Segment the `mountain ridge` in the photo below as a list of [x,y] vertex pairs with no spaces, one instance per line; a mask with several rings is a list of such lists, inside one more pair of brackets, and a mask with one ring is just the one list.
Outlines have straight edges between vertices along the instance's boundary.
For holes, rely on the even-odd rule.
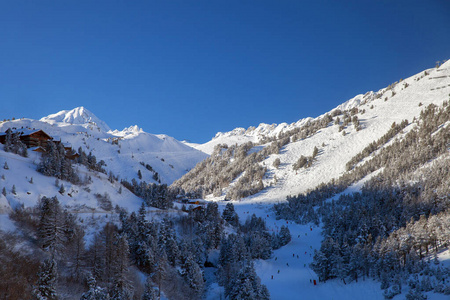
[[[316,118],[302,119],[289,125],[285,123],[270,125],[264,124],[246,129],[238,128],[226,133],[219,133],[210,141],[204,144],[193,146],[207,153],[212,154],[217,145],[242,145],[249,142],[259,145],[257,149],[250,151],[258,151],[263,147],[267,147],[269,142],[275,140],[293,130],[305,130],[309,131],[308,126],[322,120],[327,124],[315,132],[311,132],[302,137],[295,133],[290,134],[290,142],[281,148],[280,153],[272,153],[259,162],[260,166],[267,169],[262,180],[265,190],[248,198],[255,202],[267,201],[272,202],[284,201],[287,196],[302,193],[314,188],[322,182],[326,183],[343,175],[346,171],[345,164],[368,145],[377,140],[387,133],[394,124],[399,124],[406,119],[409,125],[402,131],[407,132],[414,128],[413,120],[419,116],[422,110],[430,104],[441,106],[448,98],[450,91],[450,60],[437,68],[428,69],[407,78],[394,83],[376,92],[368,92],[354,97]],[[319,153],[315,158],[311,168],[295,171],[292,167],[301,156],[309,157],[316,147]],[[212,175],[207,175],[204,179],[206,187],[212,179]],[[231,187],[236,184],[234,177],[230,182],[230,187],[223,190],[224,194]],[[273,166],[276,159],[280,159],[280,168]],[[212,200],[216,197],[207,196]]]
[[[105,169],[126,180],[139,179],[138,173],[140,169],[144,180],[148,182],[159,182],[169,184],[193,167],[208,155],[200,151],[186,145],[167,135],[155,135],[144,131],[136,125],[128,127],[121,131],[116,130],[112,131],[107,124],[84,107],[78,107],[71,110],[64,110],[37,120],[23,118],[0,123],[0,131],[4,131],[8,128],[32,128],[41,129],[51,136],[76,150],[81,147],[87,153],[91,152],[99,160],[103,160],[106,164]],[[152,166],[152,171],[147,170],[142,164]]]

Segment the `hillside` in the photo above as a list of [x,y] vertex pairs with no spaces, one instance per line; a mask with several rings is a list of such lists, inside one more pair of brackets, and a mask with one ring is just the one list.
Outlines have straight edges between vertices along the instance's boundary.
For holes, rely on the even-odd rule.
[[[346,163],[353,157],[364,149],[370,143],[377,140],[388,132],[393,123],[400,124],[403,120],[407,120],[409,125],[403,131],[407,132],[415,126],[412,121],[419,116],[421,111],[430,104],[441,106],[443,102],[448,101],[450,92],[450,61],[437,68],[429,69],[393,84],[376,92],[369,92],[351,99],[325,114],[314,119],[306,119],[290,124],[271,125],[261,124],[257,127],[251,127],[247,130],[239,128],[227,133],[219,133],[209,142],[195,147],[211,154],[216,145],[241,145],[251,141],[255,147],[251,152],[256,152],[269,145],[265,140],[279,140],[280,134],[290,138],[290,142],[285,145],[278,153],[270,154],[257,163],[268,169],[261,179],[265,188],[263,192],[252,197],[250,201],[275,203],[284,200],[286,196],[298,194],[314,188],[321,183],[326,183],[344,174],[346,170]],[[318,150],[318,154],[314,159],[311,167],[294,171],[292,166],[302,155],[306,157],[311,156],[316,146]],[[310,128],[313,122],[319,122],[327,118],[331,118],[325,121],[326,125],[316,129],[302,138],[297,139],[298,132]],[[281,160],[278,168],[272,166],[276,159]],[[202,173],[207,183],[214,179]],[[174,184],[183,187],[183,178]],[[229,180],[232,186],[236,177]],[[192,182],[188,184],[195,185],[195,177]],[[353,121],[356,117],[357,127]]]
[[[0,132],[13,129],[3,137],[6,143],[0,147],[0,296],[10,299],[35,298],[58,294],[61,299],[290,299],[360,299],[446,299],[450,293],[450,114],[450,61],[437,68],[429,69],[375,92],[358,95],[317,118],[305,118],[291,124],[266,124],[219,134],[205,145],[181,142],[169,136],[149,134],[137,126],[111,131],[107,124],[83,107],[50,115],[39,120],[21,119],[0,122]],[[38,129],[50,135],[56,143],[48,143],[44,152],[24,151],[16,132],[32,132]],[[63,147],[71,146],[81,156],[73,158]]]
[[[195,147],[211,153],[211,157],[194,168],[191,172],[174,182],[174,186],[223,204],[222,200],[232,200],[239,215],[244,217],[254,213],[265,220],[270,231],[279,233],[281,226],[287,226],[294,238],[287,246],[275,251],[270,259],[257,261],[256,270],[274,299],[290,299],[300,294],[307,299],[350,298],[381,299],[424,299],[445,299],[449,293],[450,263],[449,243],[450,231],[448,224],[450,201],[449,155],[450,127],[449,105],[450,95],[450,61],[437,68],[430,69],[395,83],[379,91],[357,96],[318,118],[294,123],[269,126],[265,124],[245,130],[239,128],[227,133],[219,133],[212,141]],[[434,261],[434,267],[426,264],[425,260]],[[371,238],[361,243],[363,236]],[[406,258],[404,249],[410,252]]]
[[9,128],[22,128],[41,129],[58,141],[71,146],[76,152],[80,147],[87,153],[91,152],[100,160],[106,162],[105,169],[112,172],[121,179],[132,180],[133,178],[138,179],[138,171],[141,170],[142,180],[149,182],[159,182],[169,184],[192,168],[195,164],[204,159],[207,155],[184,144],[171,137],[163,135],[156,135],[145,132],[137,126],[131,126],[121,131],[117,130],[111,131],[106,123],[97,118],[94,114],[81,106],[69,111],[63,111],[42,118],[38,121],[30,119],[18,119],[0,123],[0,133]]

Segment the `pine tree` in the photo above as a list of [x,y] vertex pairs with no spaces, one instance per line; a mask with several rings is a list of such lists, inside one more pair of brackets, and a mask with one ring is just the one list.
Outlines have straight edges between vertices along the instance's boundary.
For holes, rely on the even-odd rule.
[[104,266],[103,271],[104,269],[104,279],[110,281],[114,279],[115,265],[115,257],[117,254],[115,250],[115,244],[117,240],[118,229],[117,226],[112,223],[108,222],[104,227],[100,234],[100,240],[103,247],[99,248],[103,250],[102,256],[103,255]]
[[318,152],[319,151],[317,147],[315,146],[313,150],[313,152],[312,157],[315,158],[317,156]]
[[16,195],[16,188],[14,184],[12,187],[11,193],[12,191],[12,194]]
[[6,161],[5,162],[3,167],[5,170],[9,170],[9,167]]
[[223,219],[229,223],[231,225],[237,227],[239,224],[239,219],[238,215],[235,211],[234,206],[230,201],[225,207],[223,212],[222,215]]
[[89,276],[87,280],[87,285],[88,283],[89,290],[86,292],[81,296],[80,300],[109,300],[110,298],[106,291],[102,288],[98,286],[95,279],[92,275],[93,274],[89,274]]
[[92,271],[92,276],[98,281],[104,279],[105,267],[105,246],[103,243],[99,233],[94,235],[92,243],[87,253],[87,258],[89,267]]
[[173,229],[173,224],[169,219],[165,218],[161,224],[160,229],[158,243],[159,246],[163,246],[166,254],[168,262],[174,267],[179,258],[179,251],[174,230]]
[[65,193],[65,189],[63,184],[61,184],[59,191],[60,194],[64,194]]
[[11,128],[8,128],[5,133],[6,133],[5,140],[4,151],[6,152],[10,152],[12,149],[12,132]]
[[201,269],[200,268],[197,263],[193,260],[192,255],[188,254],[184,262],[181,266],[182,270],[181,274],[185,281],[188,285],[194,292],[195,294],[199,295],[203,292],[204,286],[204,281]]
[[79,226],[75,226],[73,230],[73,234],[69,243],[66,248],[65,254],[68,259],[69,265],[68,263],[70,273],[74,278],[79,279],[82,269],[85,265],[85,256],[86,252],[84,239],[85,233],[83,229]]
[[49,142],[46,148],[46,152],[43,153],[41,157],[41,161],[38,166],[37,170],[43,174],[47,176],[54,176],[60,179],[67,180],[71,182],[75,183],[79,182],[79,178],[75,172],[72,168],[72,162],[70,159],[66,158],[64,146],[61,143],[57,145],[53,142]]
[[330,272],[330,268],[329,264],[328,259],[322,251],[319,251],[315,250],[314,259],[312,263],[310,264],[311,268],[318,276],[320,281],[325,282],[328,278],[329,280]]
[[115,248],[114,250],[113,273],[116,282],[120,282],[125,289],[130,289],[130,285],[128,281],[128,275],[129,271],[128,269],[130,264],[129,259],[129,248],[127,239],[125,234],[116,235],[116,240],[114,244]]
[[273,166],[277,169],[278,169],[281,163],[281,162],[280,158],[276,158],[273,163]]
[[68,228],[65,222],[65,217],[63,212],[56,197],[48,198],[44,196],[40,201],[39,205],[39,209],[40,219],[38,227],[38,232],[40,240],[40,244],[42,245],[43,249],[49,250],[53,255],[60,253],[63,249],[64,245],[67,240],[67,236],[66,233]]
[[288,227],[283,225],[282,225],[280,229],[279,238],[280,243],[280,247],[288,244],[291,240],[291,235]]
[[270,296],[266,287],[262,285],[260,279],[255,272],[254,267],[252,262],[245,262],[243,266],[235,276],[231,283],[228,287],[229,288],[225,287],[225,292],[226,296],[230,299],[254,299],[269,300]]
[[146,282],[145,289],[143,294],[141,298],[141,300],[157,300],[158,298],[157,290],[155,288],[149,278],[148,278]]
[[38,279],[37,284],[34,290],[34,294],[37,300],[54,300],[58,299],[58,296],[56,290],[57,270],[56,263],[54,259],[46,259],[41,265],[38,275]]

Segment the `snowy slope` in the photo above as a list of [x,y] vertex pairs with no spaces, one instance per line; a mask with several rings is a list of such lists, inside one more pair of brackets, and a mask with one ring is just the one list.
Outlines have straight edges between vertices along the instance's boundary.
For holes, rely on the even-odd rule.
[[[357,115],[363,128],[357,132],[351,123],[345,129],[345,137],[339,130],[338,125],[330,125],[308,138],[289,144],[282,148],[279,154],[272,155],[261,163],[269,169],[263,182],[267,187],[260,193],[233,203],[242,221],[254,213],[264,219],[270,231],[278,232],[282,225],[288,226],[293,240],[287,245],[275,251],[271,259],[257,261],[255,268],[263,283],[269,288],[271,299],[384,299],[379,281],[367,280],[345,284],[338,280],[332,280],[325,283],[319,283],[317,275],[309,268],[315,249],[319,249],[322,237],[320,228],[309,224],[303,225],[284,220],[277,220],[270,204],[285,201],[287,195],[296,195],[316,186],[322,182],[327,182],[342,175],[345,171],[345,164],[370,143],[380,138],[390,129],[393,122],[399,123],[406,118],[410,123],[429,104],[441,105],[450,99],[450,60],[439,68],[426,70],[427,76],[422,72],[400,82],[393,87],[383,89],[375,93],[371,92],[356,96],[334,109],[349,110],[356,107],[361,111]],[[237,129],[227,133],[220,133],[211,141],[195,148],[208,151],[219,143],[233,144],[259,140],[251,127],[250,130]],[[315,146],[319,148],[319,153],[312,167],[294,172],[292,166],[301,155],[310,156]],[[343,193],[351,193],[359,191],[365,181],[375,174],[371,174],[349,187]],[[270,135],[278,134],[281,128],[289,128],[284,124],[269,126],[262,124],[256,128],[271,128],[266,132]],[[428,299],[448,299],[446,295],[427,292]],[[445,265],[450,264],[450,257],[447,251],[440,255],[440,261]],[[227,202],[221,201],[223,197],[208,196],[209,200],[216,201],[224,207]],[[272,165],[275,158],[280,158],[282,164],[276,170]],[[403,293],[393,299],[403,299],[409,287],[404,287]],[[403,134],[412,129],[414,125],[408,125]],[[209,299],[213,299],[218,293],[211,292]]]
[[[296,122],[290,124],[286,123],[276,124],[268,124],[262,123],[255,127],[250,127],[247,129],[240,127],[228,132],[218,132],[212,140],[202,144],[185,143],[208,154],[212,154],[215,146],[219,144],[226,144],[231,145],[236,144],[240,145],[250,141],[257,144],[263,137],[275,137],[280,133],[304,126],[309,121],[314,119],[309,117],[307,118],[301,119]],[[331,112],[337,109],[344,110],[349,110],[354,107],[358,107],[361,103],[370,101],[376,95],[372,92],[369,92],[363,95],[358,95],[335,108]],[[320,118],[324,115],[317,117]]]
[[[270,204],[285,200],[286,196],[300,193],[339,176],[345,172],[345,164],[371,142],[381,137],[390,129],[393,122],[399,123],[405,119],[410,121],[419,115],[421,110],[431,103],[438,105],[449,100],[450,88],[450,61],[436,69],[426,70],[430,75],[424,76],[423,72],[402,81],[393,87],[356,96],[335,109],[347,110],[357,107],[361,112],[357,114],[363,128],[358,131],[350,124],[345,128],[346,136],[339,132],[338,125],[330,125],[308,138],[289,144],[282,148],[279,154],[272,155],[262,162],[268,169],[264,183],[267,187],[261,192],[249,198],[233,202],[242,222],[253,213],[264,218],[270,231],[277,232],[283,224],[289,227],[293,239],[289,244],[275,251],[272,259],[256,261],[255,268],[262,281],[268,287],[273,299],[383,299],[379,283],[368,280],[345,285],[336,279],[316,286],[310,281],[318,278],[309,267],[314,250],[320,247],[322,236],[319,228],[296,224],[282,220],[276,220]],[[199,145],[180,142],[169,136],[149,134],[137,126],[111,131],[107,125],[84,108],[77,108],[71,111],[65,111],[37,120],[25,119],[9,121],[0,123],[0,131],[4,132],[8,127],[41,129],[65,143],[69,144],[75,149],[81,147],[87,152],[91,151],[97,158],[106,162],[106,169],[125,179],[137,178],[137,171],[141,170],[144,181],[153,182],[153,174],[139,163],[150,164],[159,174],[163,183],[170,183],[184,174],[210,153],[217,144],[241,144],[249,141],[258,142],[263,136],[275,136],[284,131],[303,126],[311,119],[303,119],[291,124],[284,123],[277,125],[262,124],[248,129],[238,128],[228,133],[218,133],[214,139],[207,143]],[[92,183],[87,186],[76,186],[62,180],[66,191],[61,195],[53,177],[47,177],[35,172],[40,155],[30,151],[30,157],[24,158],[14,154],[4,152],[0,146],[0,190],[6,188],[6,197],[0,193],[0,230],[12,230],[15,225],[3,214],[16,205],[34,206],[40,196],[57,196],[61,203],[76,213],[101,212],[95,194],[110,194],[113,207],[117,204],[135,212],[142,201],[125,189],[119,194],[120,184],[108,182],[106,175],[87,171],[83,166],[77,166],[79,174],[92,176]],[[310,156],[315,146],[319,148],[319,153],[312,167],[293,172],[292,165],[301,155]],[[223,288],[217,287],[218,291],[210,290],[206,299],[217,299]],[[347,189],[346,193],[357,191],[366,178]],[[280,158],[281,164],[277,170],[272,165],[275,158]],[[222,208],[225,204],[220,197],[216,198],[208,197],[211,201],[219,201]],[[443,299],[440,295],[428,294],[429,299]],[[5,161],[9,167],[8,171],[3,168]],[[410,130],[413,126],[407,126],[404,131]],[[448,253],[442,256],[449,261]],[[11,193],[14,185],[16,193]]]
[[105,170],[111,171],[122,179],[130,180],[138,177],[137,174],[140,169],[144,180],[150,182],[156,182],[153,178],[154,173],[146,169],[141,163],[148,164],[157,172],[162,183],[169,184],[180,177],[202,160],[207,157],[205,153],[190,147],[169,136],[146,133],[135,125],[120,131],[116,130],[111,131],[108,126],[85,108],[80,107],[69,111],[62,111],[43,118],[39,121],[30,119],[23,119],[4,122],[0,123],[0,132],[4,132],[8,128],[29,128],[42,129],[56,140],[60,140],[64,143],[70,145],[76,150],[81,146],[86,153],[90,152],[97,157],[97,161],[104,160],[106,164]]
[[[95,194],[104,195],[106,192],[110,197],[113,207],[118,204],[132,211],[137,210],[143,201],[123,187],[121,194],[119,191],[121,185],[118,182],[110,183],[107,176],[101,173],[88,171],[85,167],[79,165],[75,166],[77,174],[82,178],[86,176],[91,176],[92,182],[86,185],[75,185],[67,181],[59,180],[59,184],[64,186],[65,192],[60,194],[60,186],[55,186],[56,178],[42,175],[36,171],[37,164],[40,160],[40,154],[30,151],[29,156],[27,158],[0,150],[0,185],[1,189],[5,188],[6,196],[0,193],[0,214],[6,213],[12,208],[22,205],[29,207],[35,206],[39,198],[43,196],[51,197],[56,196],[62,205],[74,212],[101,212]],[[5,162],[7,162],[9,169],[4,169]],[[12,192],[14,185],[16,194]]]
[[[339,131],[339,126],[331,124],[310,137],[296,142],[290,143],[281,149],[280,154],[272,155],[261,163],[269,169],[263,183],[268,188],[245,200],[255,202],[265,202],[274,203],[285,200],[286,196],[298,194],[315,187],[322,182],[327,183],[332,179],[341,176],[345,171],[345,164],[354,156],[361,151],[370,143],[380,138],[390,129],[393,122],[399,123],[406,118],[410,123],[429,104],[441,105],[444,101],[448,101],[450,92],[450,61],[440,67],[426,70],[429,75],[424,76],[424,71],[389,87],[375,93],[371,92],[353,98],[333,109],[330,113],[337,109],[348,110],[355,107],[359,109],[357,116],[363,129],[357,131],[351,123],[344,129],[346,135]],[[239,144],[249,141],[257,142],[262,135],[275,136],[281,131],[285,131],[304,124],[306,118],[292,124],[269,125],[264,124],[248,129],[238,128],[228,133],[219,133],[209,142],[195,147],[210,154],[216,144]],[[292,165],[296,162],[301,155],[308,156],[312,154],[314,147],[319,148],[319,154],[311,168],[293,171]],[[279,168],[275,169],[272,165],[276,157],[282,161]],[[409,130],[412,126],[408,126],[405,131]],[[322,118],[325,114],[318,117]]]

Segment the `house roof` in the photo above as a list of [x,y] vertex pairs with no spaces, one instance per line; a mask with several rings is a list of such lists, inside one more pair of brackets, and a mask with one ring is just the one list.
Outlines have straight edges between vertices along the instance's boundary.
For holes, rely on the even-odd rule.
[[[36,133],[40,133],[44,135],[49,139],[53,139],[53,138],[42,130],[40,129],[34,130],[36,129],[22,128],[20,129],[16,129],[12,130],[13,135],[14,134],[18,134],[21,136],[28,136]],[[0,132],[0,136],[6,136],[6,132],[2,132],[1,134]]]

